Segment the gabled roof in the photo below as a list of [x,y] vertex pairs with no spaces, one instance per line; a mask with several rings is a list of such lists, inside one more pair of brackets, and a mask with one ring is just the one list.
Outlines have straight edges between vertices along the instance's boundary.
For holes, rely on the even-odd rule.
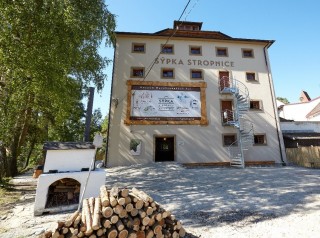
[[309,118],[314,117],[320,114],[320,103],[318,103],[306,116],[306,118]]
[[[171,29],[172,28],[168,28],[156,32],[154,33],[148,33],[126,32],[115,32],[117,36],[118,35],[122,35],[126,36],[126,35],[143,37],[141,36],[150,37],[161,37],[180,38],[184,38],[207,39],[213,39],[231,41],[239,41],[257,43],[263,43],[267,44],[267,47],[270,47],[274,42],[274,40],[266,40],[252,39],[238,38],[234,38],[223,33],[219,31],[214,31],[192,30],[179,30],[175,28]],[[184,25],[194,25],[198,24],[199,28],[200,29],[201,29],[202,23],[192,22],[183,22]],[[180,22],[175,22],[174,26],[179,23]]]

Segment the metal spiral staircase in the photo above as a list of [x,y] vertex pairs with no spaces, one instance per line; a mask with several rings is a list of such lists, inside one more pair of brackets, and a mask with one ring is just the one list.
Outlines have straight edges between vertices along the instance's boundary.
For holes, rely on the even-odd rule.
[[237,140],[232,143],[228,148],[230,160],[230,165],[233,166],[243,168],[245,167],[244,158],[245,151],[249,149],[253,145],[254,141],[253,126],[252,122],[248,120],[245,116],[250,107],[250,103],[249,92],[246,86],[242,83],[235,79],[234,79],[225,76],[220,79],[220,93],[225,94],[232,94],[234,99],[234,106],[232,110],[227,109],[222,112],[222,120],[224,125],[228,125],[237,128]]

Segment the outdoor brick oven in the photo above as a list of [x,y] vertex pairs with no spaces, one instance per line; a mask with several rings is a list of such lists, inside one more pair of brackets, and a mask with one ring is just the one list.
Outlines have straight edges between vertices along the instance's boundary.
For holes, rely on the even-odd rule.
[[[34,215],[41,215],[44,213],[50,213],[77,209],[79,204],[79,199],[83,191],[92,161],[95,155],[95,147],[92,143],[86,142],[46,142],[43,147],[46,154],[43,172],[38,179],[34,209]],[[96,197],[99,195],[99,188],[105,184],[105,170],[94,168],[94,162],[93,165],[83,198]]]

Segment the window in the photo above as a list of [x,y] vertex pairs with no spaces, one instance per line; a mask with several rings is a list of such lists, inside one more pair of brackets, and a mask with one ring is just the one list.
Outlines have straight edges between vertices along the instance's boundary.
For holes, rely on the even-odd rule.
[[143,78],[144,76],[144,68],[142,67],[135,67],[131,68],[131,77],[138,78]]
[[216,56],[221,57],[228,57],[228,49],[225,47],[216,47]]
[[173,54],[174,52],[174,45],[169,45],[165,44],[167,45],[161,45],[161,53],[166,54]]
[[253,49],[242,49],[242,57],[245,58],[253,58],[254,56]]
[[198,69],[192,69],[191,72],[191,79],[203,79],[203,74],[202,70]]
[[145,44],[143,43],[132,43],[132,52],[135,53],[145,53]]
[[250,109],[257,110],[262,110],[262,106],[261,103],[262,105],[261,101],[257,100],[251,100],[250,103]]
[[251,81],[252,82],[257,81],[256,76],[256,74],[252,72],[246,72],[246,79],[247,81]]
[[228,146],[232,145],[233,146],[237,146],[237,138],[236,134],[223,134],[223,146]]
[[254,135],[254,145],[266,145],[266,138],[265,134],[258,134]]
[[167,79],[173,79],[175,75],[174,74],[174,69],[170,68],[162,68],[161,73],[161,77]]
[[189,46],[189,54],[192,55],[201,55],[202,53],[202,51],[201,46]]

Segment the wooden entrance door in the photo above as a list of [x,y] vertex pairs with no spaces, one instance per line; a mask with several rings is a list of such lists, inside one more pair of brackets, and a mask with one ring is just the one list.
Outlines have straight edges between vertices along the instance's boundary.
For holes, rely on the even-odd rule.
[[219,71],[219,76],[220,90],[221,92],[224,88],[229,87],[230,87],[230,85],[229,72],[225,71]]
[[156,137],[155,140],[155,147],[156,145],[155,152],[155,162],[168,161],[174,161],[174,137]]
[[230,100],[224,100],[226,101],[221,101],[221,109],[222,119],[223,123],[226,123],[230,121],[234,121],[233,108],[233,102]]

